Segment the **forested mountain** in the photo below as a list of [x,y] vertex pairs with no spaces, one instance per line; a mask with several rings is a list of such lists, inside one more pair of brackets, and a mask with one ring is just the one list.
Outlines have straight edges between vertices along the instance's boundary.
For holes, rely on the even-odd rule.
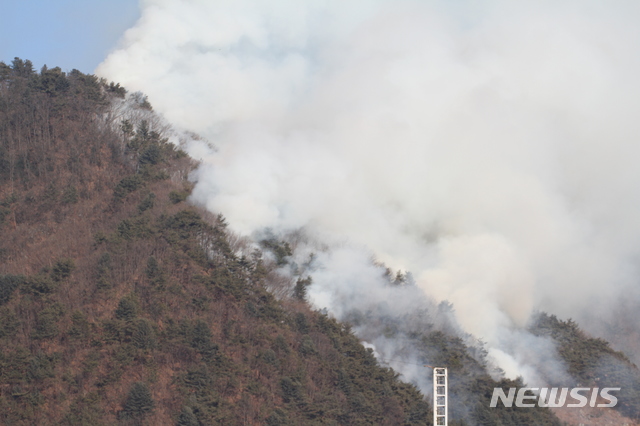
[[114,113],[113,103],[126,94],[122,88],[74,70],[67,75],[57,68],[34,72],[29,62],[16,59],[11,66],[1,65],[0,112],[2,226],[0,291],[2,351],[0,355],[0,417],[4,424],[183,424],[427,424],[429,406],[415,387],[398,380],[396,373],[379,365],[345,326],[309,309],[304,302],[294,298],[279,302],[262,285],[272,267],[257,250],[240,256],[245,248],[226,231],[224,221],[184,202],[191,187],[185,176],[195,163],[161,136],[162,128],[140,117],[149,117],[150,104],[137,94],[126,115],[130,121]]
[[[224,219],[186,202],[192,186],[187,177],[197,164],[168,139],[169,131],[142,94],[129,94],[120,86],[74,70],[67,74],[57,67],[36,72],[31,63],[17,58],[9,65],[0,62],[0,349],[0,420],[6,425],[100,425],[123,424],[174,425],[339,425],[431,425],[430,400],[391,369],[382,366],[346,325],[310,308],[305,299],[306,282],[300,281],[276,297],[268,290],[277,279],[276,268],[291,255],[286,243],[275,238],[263,242],[261,249],[228,230]],[[426,359],[435,359],[450,368],[452,392],[457,400],[450,425],[561,425],[549,409],[488,408],[493,387],[523,385],[518,381],[493,382],[481,357],[473,355],[460,337],[434,328],[414,337]],[[619,364],[612,373],[633,388],[640,380],[624,356],[609,349],[605,341],[591,341],[573,325],[544,315],[534,326],[538,333],[550,335],[567,347],[562,353],[583,382],[595,379],[593,353],[611,357]],[[627,398],[620,407],[622,414],[639,418],[638,401]]]

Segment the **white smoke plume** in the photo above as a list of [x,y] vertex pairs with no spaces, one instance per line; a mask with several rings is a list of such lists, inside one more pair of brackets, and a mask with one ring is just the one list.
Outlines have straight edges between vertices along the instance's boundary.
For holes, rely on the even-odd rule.
[[[511,376],[519,374],[536,381],[521,347],[512,340],[536,308],[577,320],[600,317],[609,322],[621,296],[637,305],[640,243],[640,80],[640,2],[618,0],[452,1],[330,0],[142,0],[140,21],[125,34],[120,44],[97,69],[98,74],[148,94],[153,107],[175,125],[203,134],[216,148],[195,144],[189,150],[203,160],[192,199],[227,217],[232,228],[247,235],[270,227],[275,233],[301,229],[334,250],[326,251],[310,292],[312,302],[340,316],[367,298],[385,297],[378,268],[370,262],[371,255],[393,268],[411,272],[426,301],[452,301],[461,328],[486,342],[490,354]],[[398,311],[404,308],[400,297],[392,297]]]

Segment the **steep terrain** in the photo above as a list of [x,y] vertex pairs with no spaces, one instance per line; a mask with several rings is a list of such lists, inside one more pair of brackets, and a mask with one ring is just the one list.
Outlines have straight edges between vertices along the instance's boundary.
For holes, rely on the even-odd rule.
[[[365,313],[344,325],[305,303],[307,281],[287,282],[276,269],[289,261],[290,246],[276,237],[266,238],[260,247],[228,231],[223,217],[211,214],[186,202],[192,186],[187,177],[197,164],[167,139],[171,132],[141,94],[127,94],[123,87],[74,70],[66,74],[57,68],[34,71],[31,63],[16,58],[10,66],[0,62],[0,357],[0,421],[9,425],[86,424],[206,425],[210,424],[295,425],[330,424],[431,425],[429,400],[412,384],[404,383],[396,372],[379,364],[372,351],[362,346],[350,329],[363,321],[377,321],[375,313]],[[557,417],[548,409],[488,408],[493,387],[523,386],[521,381],[492,381],[482,350],[468,346],[454,330],[429,325],[408,338],[424,359],[449,367],[453,399],[451,425],[561,425]],[[543,315],[533,329],[558,341],[572,373],[582,381],[597,381],[599,368],[614,359],[616,367],[604,372],[637,392],[621,400],[620,413],[638,418],[638,376],[624,356],[609,349],[606,342],[590,340],[573,325]],[[386,318],[380,322],[380,332],[393,333],[403,318]]]
[[15,60],[11,67],[1,64],[0,110],[2,227],[0,293],[2,351],[0,355],[0,417],[4,424],[272,424],[428,424],[428,405],[414,386],[399,381],[395,372],[381,367],[345,326],[309,309],[304,302],[292,298],[279,302],[263,288],[272,268],[259,252],[226,232],[224,220],[184,203],[191,186],[185,177],[194,164],[184,153],[165,141],[151,121],[140,119],[151,106],[139,95],[125,114],[132,121],[116,121],[114,105],[125,90],[74,70],[67,75],[57,68],[34,73],[29,61]]

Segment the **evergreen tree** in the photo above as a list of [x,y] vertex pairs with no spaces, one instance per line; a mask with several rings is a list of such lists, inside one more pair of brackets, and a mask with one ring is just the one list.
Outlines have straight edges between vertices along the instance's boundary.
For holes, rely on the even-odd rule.
[[135,301],[130,297],[125,297],[120,300],[117,308],[115,312],[116,318],[126,320],[130,320],[136,317],[137,313],[137,305]]
[[200,424],[198,421],[191,408],[187,407],[183,407],[177,422],[175,426],[199,426]]
[[310,276],[305,279],[299,278],[296,283],[293,293],[295,298],[302,301],[306,300],[307,292],[307,287],[312,283],[312,279]]
[[127,398],[124,404],[121,414],[122,418],[132,418],[134,419],[143,417],[153,411],[155,407],[155,403],[153,399],[150,391],[146,384],[142,382],[135,382],[128,394]]

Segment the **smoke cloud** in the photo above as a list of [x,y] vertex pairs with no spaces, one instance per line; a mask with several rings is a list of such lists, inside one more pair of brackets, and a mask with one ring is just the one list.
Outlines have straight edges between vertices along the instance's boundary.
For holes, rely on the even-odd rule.
[[[140,19],[98,69],[97,73],[147,94],[154,107],[176,126],[203,134],[216,148],[195,141],[188,149],[203,162],[195,174],[193,200],[227,216],[232,229],[247,235],[269,228],[278,234],[300,229],[328,249],[321,252],[310,293],[311,302],[341,318],[364,304],[382,304],[394,311],[449,300],[461,329],[487,342],[490,357],[511,376],[522,374],[532,382],[539,382],[523,344],[546,346],[520,331],[536,308],[583,321],[598,332],[600,323],[612,322],[620,298],[637,307],[640,245],[640,119],[640,28],[640,3],[628,1],[374,1],[142,0]],[[412,272],[416,290],[389,294],[371,256],[394,269]]]

